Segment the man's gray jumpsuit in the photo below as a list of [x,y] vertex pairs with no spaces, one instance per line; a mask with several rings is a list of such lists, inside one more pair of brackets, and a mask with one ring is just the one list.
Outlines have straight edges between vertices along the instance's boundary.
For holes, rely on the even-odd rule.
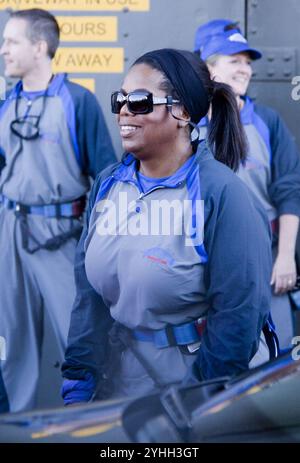
[[[100,108],[95,97],[86,89],[67,80],[65,75],[59,73],[52,80],[46,92],[24,92],[20,81],[0,109],[0,142],[2,170],[0,180],[0,257],[0,335],[6,339],[6,359],[0,363],[11,412],[33,408],[38,380],[43,330],[43,312],[47,310],[54,328],[62,354],[65,348],[70,319],[70,314],[75,295],[73,276],[73,263],[77,240],[73,236],[55,250],[41,249],[31,254],[24,247],[22,240],[21,219],[25,217],[18,215],[16,202],[29,206],[38,206],[71,203],[85,195],[89,189],[89,176],[94,177],[101,170],[115,160],[110,137]],[[49,207],[37,209],[38,213],[26,214],[29,236],[28,248],[35,248],[36,240],[43,245],[46,240],[81,226],[79,217],[57,217]],[[39,117],[39,137],[29,140],[22,139],[11,131],[10,125],[13,120],[23,115]]]

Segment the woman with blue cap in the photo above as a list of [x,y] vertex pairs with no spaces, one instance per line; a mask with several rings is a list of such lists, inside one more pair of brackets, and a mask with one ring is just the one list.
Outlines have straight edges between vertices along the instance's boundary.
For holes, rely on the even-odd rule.
[[[236,23],[223,19],[217,19],[209,22],[199,27],[196,33],[194,50],[207,63],[213,79],[217,82],[223,82],[231,86],[236,96],[244,129],[248,140],[248,147],[246,161],[240,165],[237,174],[245,182],[258,198],[267,212],[273,233],[273,269],[271,281],[273,292],[271,311],[282,349],[290,347],[293,335],[293,323],[291,307],[287,292],[295,286],[297,276],[296,271],[295,250],[300,211],[300,157],[293,139],[286,126],[278,114],[272,109],[252,102],[250,98],[245,95],[252,75],[252,61],[261,58],[262,54],[258,50],[251,48]],[[205,136],[209,118],[205,118],[200,122],[201,136]]]
[[[267,324],[270,303],[271,247],[266,215],[251,192],[232,171],[241,163],[244,143],[235,97],[227,85],[214,83],[204,62],[192,53],[169,49],[147,52],[135,62],[126,76],[121,89],[111,95],[112,112],[116,114],[125,153],[121,162],[101,173],[96,180],[90,198],[85,228],[78,247],[75,268],[77,295],[73,309],[63,372],[64,380],[62,394],[66,405],[98,398],[141,395],[161,390],[170,385],[237,374],[268,359],[276,349]],[[194,129],[211,105],[213,109],[211,140],[217,162],[204,140],[200,142]]]

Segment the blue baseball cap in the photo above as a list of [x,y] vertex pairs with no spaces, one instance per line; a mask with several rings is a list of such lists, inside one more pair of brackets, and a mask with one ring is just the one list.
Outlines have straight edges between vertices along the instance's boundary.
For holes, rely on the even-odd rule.
[[201,57],[204,61],[212,55],[217,54],[230,55],[243,52],[248,52],[252,60],[255,60],[261,58],[262,54],[256,49],[250,47],[246,39],[242,34],[240,29],[236,23],[232,21],[224,19],[218,19],[209,22],[199,27],[196,32],[195,37],[194,51],[200,51]]

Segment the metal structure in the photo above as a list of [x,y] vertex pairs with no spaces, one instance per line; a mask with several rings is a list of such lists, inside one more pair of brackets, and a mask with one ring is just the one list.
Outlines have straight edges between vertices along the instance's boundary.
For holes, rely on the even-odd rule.
[[279,0],[250,0],[247,4],[247,35],[250,43],[263,51],[263,58],[256,63],[254,80],[250,90],[250,96],[255,97],[259,101],[277,109],[280,113],[295,137],[298,145],[300,147],[300,55],[300,31],[298,26],[300,19],[300,4],[295,0],[288,0],[284,3]]

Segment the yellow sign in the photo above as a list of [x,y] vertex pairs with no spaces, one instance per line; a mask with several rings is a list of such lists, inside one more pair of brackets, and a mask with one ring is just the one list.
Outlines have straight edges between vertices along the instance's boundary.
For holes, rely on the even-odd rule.
[[60,37],[61,41],[70,42],[93,42],[100,41],[113,42],[117,40],[117,17],[93,16],[58,16],[56,18],[60,27]]
[[71,81],[80,85],[81,85],[89,90],[93,93],[95,93],[95,79],[85,78],[70,78],[70,82]]
[[76,48],[62,47],[58,49],[58,50],[53,60],[53,72],[84,73],[122,73],[124,66],[124,53],[123,48],[96,48],[80,47]]
[[7,8],[18,9],[41,8],[46,10],[63,11],[98,11],[96,12],[105,11],[121,11],[125,8],[131,11],[149,11],[150,7],[150,0],[0,0],[0,10],[3,10]]

